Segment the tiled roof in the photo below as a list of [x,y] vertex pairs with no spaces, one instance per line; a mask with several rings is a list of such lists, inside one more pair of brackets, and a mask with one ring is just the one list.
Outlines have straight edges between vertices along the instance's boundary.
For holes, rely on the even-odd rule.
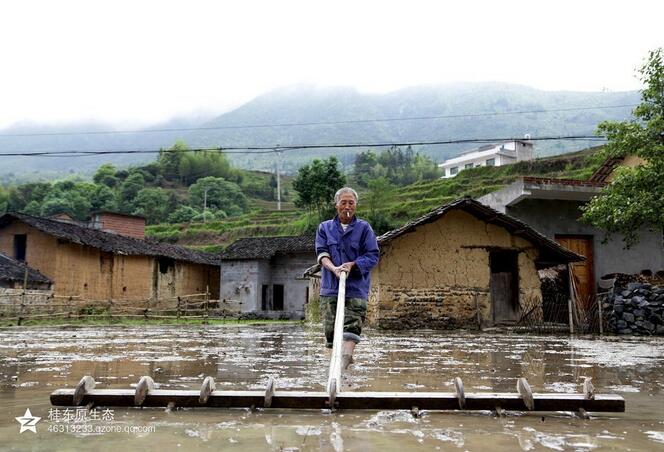
[[103,231],[69,223],[17,213],[8,213],[0,217],[0,228],[14,221],[20,221],[47,234],[68,242],[92,247],[107,252],[123,255],[141,255],[170,258],[175,260],[200,264],[215,265],[220,263],[217,255],[193,250],[170,244],[157,243]]
[[570,179],[550,178],[540,177],[524,176],[523,179],[524,182],[533,183],[541,185],[560,185],[577,186],[581,187],[583,186],[592,187],[603,187],[607,184],[603,181],[584,180]]
[[31,268],[24,263],[17,260],[2,253],[0,253],[0,280],[11,281],[24,281],[26,267],[28,271],[28,283],[53,283],[50,279],[36,270]]
[[312,259],[315,257],[314,244],[315,235],[311,234],[309,235],[295,236],[259,237],[243,238],[236,241],[227,247],[221,254],[221,260],[238,260],[261,259],[269,259],[278,254],[311,253]]
[[525,223],[511,216],[501,213],[470,198],[463,198],[442,206],[408,223],[401,227],[388,232],[378,237],[379,245],[387,244],[392,240],[404,234],[415,231],[417,227],[437,220],[452,210],[459,209],[468,213],[485,222],[504,228],[513,235],[524,238],[540,248],[540,261],[545,261],[551,263],[564,263],[585,260],[582,256],[572,252],[546,237]]
[[624,159],[623,157],[615,157],[607,159],[590,177],[588,181],[606,183],[608,177],[614,170]]

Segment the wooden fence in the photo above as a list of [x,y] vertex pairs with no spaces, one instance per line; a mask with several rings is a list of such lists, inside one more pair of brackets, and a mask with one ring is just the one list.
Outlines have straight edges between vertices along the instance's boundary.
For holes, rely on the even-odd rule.
[[153,298],[145,300],[86,300],[78,296],[56,296],[51,295],[35,300],[36,291],[24,291],[14,294],[0,292],[0,322],[15,322],[20,326],[24,321],[54,318],[75,320],[84,319],[108,319],[110,324],[115,319],[142,319],[146,321],[157,319],[183,320],[198,319],[207,325],[209,318],[237,318],[241,311],[241,302],[234,300],[211,300],[209,292],[165,298]]

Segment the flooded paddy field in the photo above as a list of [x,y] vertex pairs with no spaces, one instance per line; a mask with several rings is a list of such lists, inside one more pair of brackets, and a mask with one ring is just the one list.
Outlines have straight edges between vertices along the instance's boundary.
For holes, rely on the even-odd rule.
[[[492,333],[419,331],[413,334],[369,330],[357,350],[356,359],[347,376],[345,389],[364,391],[453,391],[452,377],[462,377],[467,391],[515,391],[516,377],[525,376],[535,392],[579,392],[584,375],[592,377],[597,392],[619,393],[626,399],[626,413],[593,414],[589,421],[565,412],[543,413],[508,412],[505,418],[494,417],[490,412],[424,412],[416,419],[407,411],[321,411],[222,409],[186,409],[167,412],[163,409],[101,408],[95,414],[54,412],[48,395],[57,388],[74,387],[83,375],[93,375],[100,388],[130,388],[143,375],[151,375],[161,389],[199,389],[204,376],[214,376],[218,389],[263,389],[270,375],[276,378],[277,389],[324,390],[330,353],[324,348],[321,331],[294,324],[249,326],[39,327],[0,329],[0,448],[6,450],[132,450],[138,448],[169,450],[338,450],[382,451],[416,449],[436,450],[664,450],[664,338],[518,335],[498,332]],[[20,425],[14,418],[23,416],[28,408],[33,417],[41,417],[33,431],[19,432]]]

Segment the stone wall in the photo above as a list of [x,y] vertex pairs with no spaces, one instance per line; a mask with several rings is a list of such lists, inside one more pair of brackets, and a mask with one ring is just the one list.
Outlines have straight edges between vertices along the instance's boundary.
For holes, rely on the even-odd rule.
[[380,315],[376,323],[382,328],[391,329],[409,329],[416,328],[449,329],[465,327],[479,327],[480,322],[486,323],[486,313],[490,312],[490,296],[488,291],[477,288],[457,286],[458,287],[435,287],[423,289],[389,287],[384,293],[386,301],[381,304]]
[[602,306],[608,320],[608,328],[617,334],[664,335],[664,287],[648,283],[632,282],[623,287],[614,287],[602,302]]

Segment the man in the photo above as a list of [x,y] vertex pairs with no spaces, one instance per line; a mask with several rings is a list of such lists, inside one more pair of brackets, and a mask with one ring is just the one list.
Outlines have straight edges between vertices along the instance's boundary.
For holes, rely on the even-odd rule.
[[325,334],[328,348],[332,348],[340,274],[347,272],[342,361],[342,368],[346,369],[351,362],[355,346],[359,343],[363,322],[366,316],[367,303],[370,284],[370,271],[378,263],[379,251],[376,236],[369,223],[355,217],[358,195],[352,188],[343,187],[335,195],[335,206],[337,214],[334,219],[322,222],[318,228],[315,245],[318,261],[322,267],[321,292],[320,290],[321,310],[324,316]]

